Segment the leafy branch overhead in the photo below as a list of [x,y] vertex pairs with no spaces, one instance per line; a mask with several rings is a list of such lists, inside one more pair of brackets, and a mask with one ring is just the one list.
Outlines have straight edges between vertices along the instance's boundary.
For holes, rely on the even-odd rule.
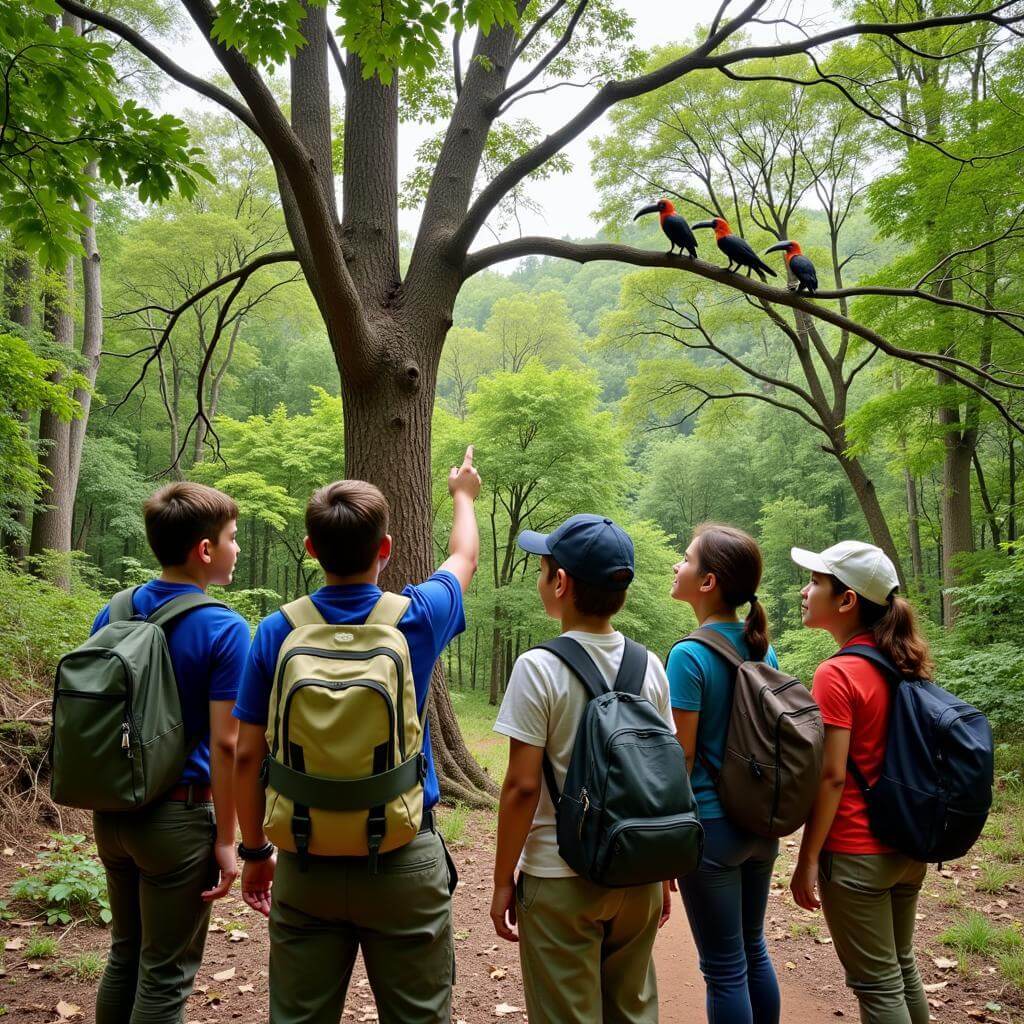
[[0,195],[0,224],[11,231],[14,242],[54,265],[67,255],[80,251],[75,240],[88,223],[82,211],[86,200],[97,196],[95,182],[83,169],[96,160],[101,181],[114,187],[132,189],[142,201],[161,201],[176,190],[186,197],[195,194],[199,178],[210,178],[183,122],[171,114],[155,115],[133,99],[122,97],[111,44],[84,37],[59,21],[62,10],[49,0],[18,1],[0,7]]

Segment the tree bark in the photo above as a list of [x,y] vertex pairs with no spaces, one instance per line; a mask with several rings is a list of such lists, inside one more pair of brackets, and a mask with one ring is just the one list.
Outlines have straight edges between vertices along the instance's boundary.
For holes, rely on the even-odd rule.
[[913,578],[915,591],[920,593],[923,580],[923,561],[920,530],[919,512],[915,479],[909,469],[904,469],[904,474],[907,502],[909,538],[911,550]]
[[[10,258],[5,268],[3,293],[5,314],[9,320],[28,332],[33,324],[32,289],[32,260],[24,253],[17,253]],[[21,562],[28,553],[27,540],[30,528],[28,507],[20,506],[12,510],[12,517],[24,533],[11,537],[5,542],[4,550],[13,561]],[[28,434],[30,427],[30,418],[28,412],[19,410],[18,415],[23,425],[22,429]]]

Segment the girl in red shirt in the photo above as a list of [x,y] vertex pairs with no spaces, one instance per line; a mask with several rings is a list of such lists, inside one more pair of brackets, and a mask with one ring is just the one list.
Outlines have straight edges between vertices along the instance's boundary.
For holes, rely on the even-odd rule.
[[796,903],[807,910],[822,908],[849,986],[857,996],[862,1024],[928,1024],[929,1010],[912,948],[916,905],[927,866],[882,845],[871,833],[864,796],[847,767],[852,760],[871,786],[877,781],[884,756],[892,697],[891,686],[875,665],[856,654],[843,655],[841,650],[853,644],[877,645],[908,677],[929,677],[933,663],[909,602],[897,595],[898,577],[893,563],[877,546],[847,540],[818,554],[793,548],[793,561],[812,572],[809,584],[801,591],[803,625],[828,631],[840,647],[839,653],[817,667],[812,688],[826,727],[823,771],[818,796],[804,831],[798,862],[790,884]]

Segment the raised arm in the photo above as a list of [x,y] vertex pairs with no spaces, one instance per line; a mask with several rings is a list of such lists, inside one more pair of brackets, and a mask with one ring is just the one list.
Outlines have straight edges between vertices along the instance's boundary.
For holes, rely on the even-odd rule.
[[477,568],[479,556],[479,536],[474,503],[481,490],[481,478],[473,465],[474,447],[468,445],[462,465],[451,469],[448,480],[448,488],[453,499],[454,509],[453,524],[449,542],[449,557],[439,568],[451,572],[460,583],[463,593],[467,591]]

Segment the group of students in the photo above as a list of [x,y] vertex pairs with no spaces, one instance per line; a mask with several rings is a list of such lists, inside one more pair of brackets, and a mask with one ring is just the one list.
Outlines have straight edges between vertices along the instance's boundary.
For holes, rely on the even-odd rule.
[[[405,586],[399,601],[381,591],[377,580],[392,554],[388,502],[376,487],[358,480],[337,481],[314,492],[306,508],[306,552],[322,566],[326,585],[261,621],[252,638],[244,618],[220,603],[201,603],[163,625],[189,744],[181,779],[160,798],[135,811],[94,811],[96,844],[107,875],[112,920],[110,953],[97,997],[96,1024],[180,1024],[201,962],[213,901],[228,894],[239,873],[244,903],[270,918],[269,1015],[270,1024],[339,1024],[357,953],[361,950],[382,1024],[439,1024],[450,1020],[455,966],[451,901],[457,877],[432,813],[440,797],[425,715],[434,663],[465,625],[463,598],[477,568],[479,543],[474,504],[482,485],[469,451],[447,481],[454,507],[448,557],[425,582]],[[778,984],[765,941],[764,921],[778,844],[732,824],[717,795],[715,777],[722,765],[733,682],[733,667],[708,646],[684,638],[662,660],[649,651],[639,696],[650,702],[682,747],[705,838],[700,867],[677,881],[610,888],[578,876],[559,854],[555,805],[544,779],[563,785],[588,695],[565,662],[537,647],[516,659],[494,729],[509,739],[509,760],[500,799],[491,919],[499,937],[518,943],[530,1024],[641,1024],[659,1019],[652,946],[679,889],[698,950],[711,1024],[772,1024],[781,1018]],[[813,692],[825,725],[824,768],[790,888],[805,909],[822,907],[840,960],[867,1024],[924,1024],[929,1015],[913,952],[914,911],[926,866],[882,845],[871,832],[863,795],[846,770],[851,757],[870,781],[880,769],[893,690],[875,664],[841,652],[850,645],[876,645],[909,675],[927,676],[930,657],[889,558],[872,545],[848,541],[817,554],[794,549],[793,557],[811,576],[801,593],[803,625],[829,631],[840,650],[814,673]],[[368,817],[301,762],[302,712],[289,724],[289,700],[307,680],[298,679],[280,710],[286,667],[311,653],[293,638],[327,636],[342,645],[366,635],[369,651],[335,658],[378,656],[391,635],[403,640],[402,655],[387,658],[411,672],[416,709],[398,707],[412,734],[423,723],[422,749],[383,773],[396,777],[415,761],[416,791],[381,793],[367,855],[324,855],[308,838],[327,833],[292,784],[317,784],[335,824]],[[548,534],[522,533],[518,546],[541,559],[537,587],[544,610],[588,655],[611,686],[628,645],[611,621],[622,608],[635,572],[630,536],[606,516],[576,515]],[[126,617],[145,618],[176,598],[230,584],[237,555],[237,504],[213,488],[182,481],[158,489],[143,508],[148,541],[163,571],[131,593]],[[721,633],[744,657],[777,665],[758,591],[763,565],[757,542],[739,529],[710,523],[699,527],[675,570],[670,597],[690,605],[700,625]],[[322,692],[361,685],[372,699],[383,684],[340,675],[318,683]],[[275,845],[266,834],[284,805],[291,833]],[[94,635],[122,616],[118,597],[95,620]],[[413,825],[401,839],[380,841],[397,819]],[[390,740],[371,752],[381,770]],[[282,733],[294,760],[277,750]]]

